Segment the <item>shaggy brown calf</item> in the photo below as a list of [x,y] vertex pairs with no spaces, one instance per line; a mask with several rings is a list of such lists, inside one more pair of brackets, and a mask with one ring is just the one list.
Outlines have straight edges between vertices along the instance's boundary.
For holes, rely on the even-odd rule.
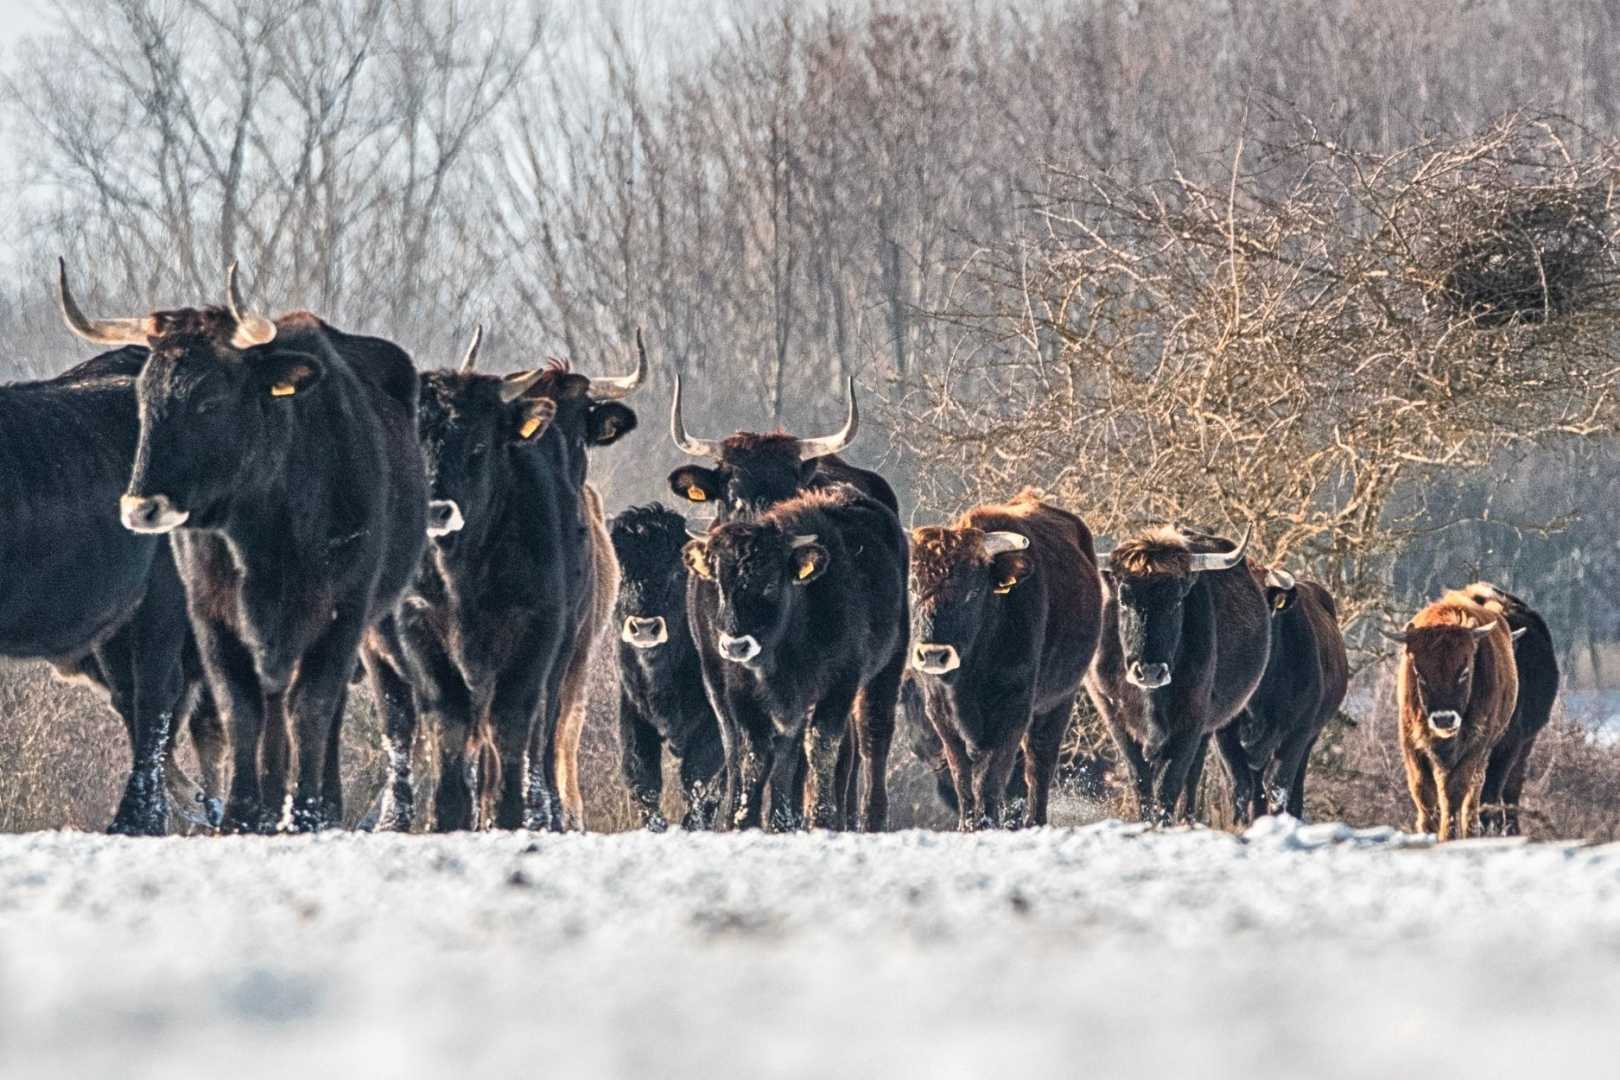
[[1480,798],[1489,756],[1511,720],[1518,698],[1518,679],[1509,627],[1497,613],[1475,603],[1464,591],[1450,592],[1418,613],[1399,635],[1390,635],[1404,645],[1398,678],[1399,736],[1419,831],[1435,833],[1441,841],[1466,837],[1477,830]]
[[911,667],[951,775],[963,831],[1002,823],[1002,801],[1021,746],[1028,797],[1022,823],[1044,826],[1061,744],[1100,633],[1100,588],[1091,533],[1077,516],[1044,503],[1028,489],[1006,504],[981,506],[967,512],[951,527],[924,527],[913,532]]

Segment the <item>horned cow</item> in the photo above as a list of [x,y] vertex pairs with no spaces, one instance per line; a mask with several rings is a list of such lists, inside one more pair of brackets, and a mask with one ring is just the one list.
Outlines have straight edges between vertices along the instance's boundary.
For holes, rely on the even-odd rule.
[[1396,690],[1399,713],[1399,735],[1418,831],[1433,833],[1442,841],[1467,837],[1478,829],[1480,798],[1490,754],[1512,720],[1519,692],[1511,631],[1498,613],[1475,603],[1464,591],[1454,591],[1422,609],[1394,639],[1403,645]]
[[1134,779],[1139,810],[1144,819],[1164,821],[1195,816],[1196,779],[1211,734],[1228,725],[1248,703],[1264,672],[1270,649],[1270,625],[1264,595],[1243,561],[1247,538],[1238,544],[1173,528],[1159,528],[1123,542],[1097,559],[1104,577],[1103,631],[1086,685]]
[[950,527],[926,527],[913,532],[911,666],[951,775],[962,830],[1002,823],[1003,801],[1014,764],[1022,747],[1027,800],[1022,823],[1044,826],[1062,740],[1099,636],[1100,588],[1091,534],[1079,517],[1043,502],[1028,489],[1006,504],[980,506],[967,512]]
[[[862,780],[857,825],[876,832],[885,826],[887,805],[884,771],[894,728],[894,708],[906,658],[908,547],[895,513],[847,485],[811,490],[769,509],[753,521],[724,523],[688,543],[684,555],[691,573],[687,602],[707,692],[719,718],[727,760],[726,824],[751,828],[761,824],[762,791],[770,774],[774,791],[792,790],[803,753],[808,759],[808,824],[828,829],[844,822],[837,765],[848,726],[859,752]],[[792,802],[773,802],[772,826],[789,829],[799,824]]]

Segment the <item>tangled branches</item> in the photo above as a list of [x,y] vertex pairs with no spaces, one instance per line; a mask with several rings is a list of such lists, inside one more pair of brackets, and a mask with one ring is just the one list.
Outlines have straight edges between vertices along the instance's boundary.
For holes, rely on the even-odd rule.
[[1187,176],[1132,186],[1097,171],[1057,171],[1025,241],[979,270],[995,302],[987,313],[955,318],[965,332],[957,359],[910,397],[897,432],[933,482],[922,496],[940,509],[1003,495],[1036,478],[1106,535],[1149,519],[1221,527],[1254,522],[1264,555],[1318,575],[1357,617],[1386,603],[1390,560],[1414,529],[1430,525],[1412,491],[1442,474],[1487,468],[1504,449],[1543,440],[1613,433],[1617,423],[1615,179],[1620,178],[1620,145],[1602,142],[1555,117],[1513,114],[1470,136],[1435,135],[1397,152],[1376,154],[1341,146],[1304,121],[1290,121],[1280,141],[1238,146],[1216,181]]

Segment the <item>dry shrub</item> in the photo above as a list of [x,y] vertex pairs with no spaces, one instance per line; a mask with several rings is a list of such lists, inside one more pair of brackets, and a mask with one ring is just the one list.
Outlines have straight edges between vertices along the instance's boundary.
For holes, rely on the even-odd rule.
[[0,798],[0,833],[62,828],[97,830],[107,827],[115,810],[131,765],[131,754],[122,723],[97,694],[84,686],[61,683],[43,663],[0,661]]

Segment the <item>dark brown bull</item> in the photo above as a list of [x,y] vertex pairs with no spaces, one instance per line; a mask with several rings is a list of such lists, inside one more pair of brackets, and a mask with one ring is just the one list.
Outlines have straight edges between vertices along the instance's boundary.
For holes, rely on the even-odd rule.
[[1421,610],[1395,639],[1403,644],[1396,694],[1400,713],[1399,734],[1418,831],[1436,834],[1441,841],[1469,836],[1478,829],[1480,799],[1489,755],[1511,721],[1518,698],[1518,680],[1510,631],[1499,614],[1477,604],[1465,592],[1453,591]]
[[1286,812],[1299,819],[1304,816],[1304,784],[1310,752],[1324,727],[1341,705],[1348,686],[1348,659],[1332,596],[1319,583],[1296,580],[1282,570],[1255,570],[1271,612],[1271,648],[1265,674],[1239,721],[1218,731],[1216,740],[1232,783],[1236,822],[1246,823],[1263,814]]
[[1193,817],[1196,779],[1210,735],[1231,723],[1249,701],[1264,672],[1270,650],[1270,622],[1264,595],[1243,561],[1245,542],[1237,544],[1172,528],[1159,528],[1124,542],[1097,560],[1105,581],[1102,634],[1086,685],[1134,778],[1139,811],[1145,820],[1170,821],[1186,795],[1183,818]]
[[1091,532],[1077,516],[1045,503],[1028,489],[1006,504],[979,506],[962,515],[952,527],[926,527],[913,532],[911,667],[950,770],[963,831],[1003,823],[1003,798],[1021,746],[1028,797],[1022,823],[1044,826],[1061,743],[1099,636],[1101,590]]
[[1537,737],[1548,723],[1559,685],[1559,670],[1555,648],[1546,622],[1525,601],[1487,582],[1471,584],[1462,590],[1476,603],[1504,617],[1514,635],[1514,651],[1519,684],[1518,700],[1509,725],[1491,752],[1481,796],[1482,825],[1485,831],[1518,836],[1520,804],[1528,761]]

